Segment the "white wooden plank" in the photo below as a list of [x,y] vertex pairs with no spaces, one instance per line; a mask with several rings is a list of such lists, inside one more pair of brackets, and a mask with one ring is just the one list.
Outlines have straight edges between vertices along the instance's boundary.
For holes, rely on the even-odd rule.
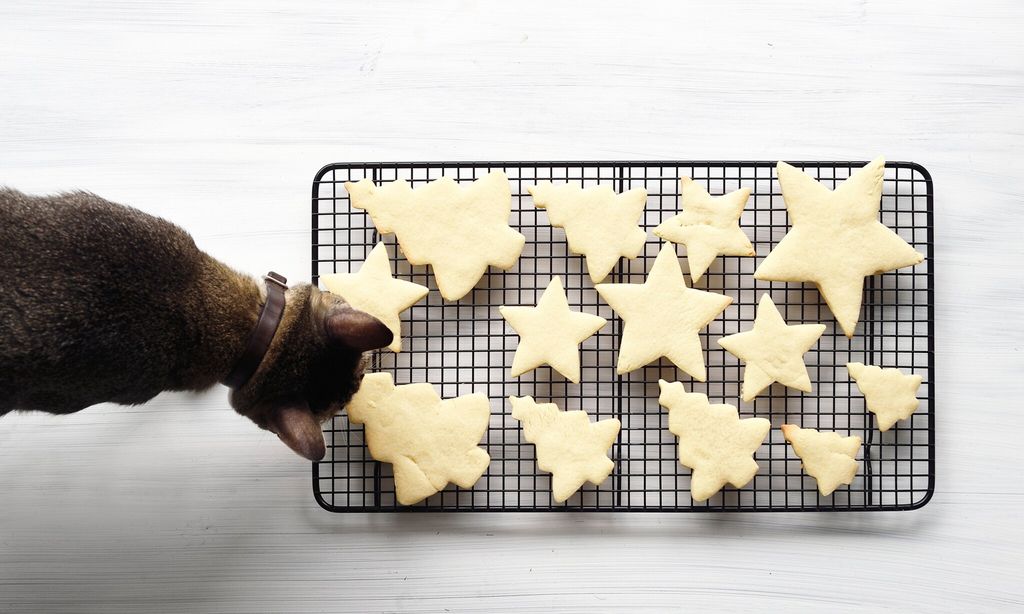
[[907,514],[713,516],[617,515],[336,516],[320,511],[311,497],[307,464],[227,410],[223,389],[200,395],[168,394],[141,408],[95,408],[71,417],[7,416],[0,428],[0,610],[157,611],[664,611],[668,609],[1020,609],[1023,531],[1017,518],[1024,496],[1017,458],[1024,421],[1019,406],[1024,289],[1020,282],[1024,59],[1021,2],[729,2],[692,6],[679,3],[401,2],[36,2],[9,0],[0,5],[0,183],[37,193],[81,187],[172,219],[193,231],[201,247],[253,274],[273,268],[295,279],[308,278],[308,185],[316,168],[329,161],[417,159],[867,158],[877,153],[922,162],[936,178],[939,493],[927,508]]

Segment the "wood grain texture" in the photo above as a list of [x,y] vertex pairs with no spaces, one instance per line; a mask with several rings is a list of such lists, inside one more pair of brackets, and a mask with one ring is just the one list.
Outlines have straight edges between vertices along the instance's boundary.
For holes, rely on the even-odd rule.
[[311,499],[308,465],[227,409],[224,389],[200,395],[168,394],[137,408],[97,407],[68,418],[18,414],[0,420],[0,611],[333,611],[490,612],[725,610],[1015,610],[1024,607],[1020,463],[1024,284],[1020,283],[1023,159],[1024,5],[1016,0],[961,2],[721,2],[715,3],[485,2],[51,2],[7,0],[0,5],[0,183],[39,193],[80,187],[164,216],[190,229],[203,249],[252,274],[273,268],[294,279],[309,278],[309,184],[318,167],[331,161],[423,159],[866,159],[876,154],[924,163],[936,180],[938,490],[933,502],[918,512],[889,514],[700,516],[594,515],[337,516],[321,511]]

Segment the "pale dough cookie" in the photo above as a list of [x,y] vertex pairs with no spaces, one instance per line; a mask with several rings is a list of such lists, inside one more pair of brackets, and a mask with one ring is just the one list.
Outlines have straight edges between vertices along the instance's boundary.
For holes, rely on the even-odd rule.
[[501,306],[498,311],[521,337],[513,359],[511,374],[516,377],[546,363],[574,383],[580,383],[580,362],[578,345],[606,324],[606,320],[599,316],[570,310],[560,278],[556,276],[552,279],[535,307],[517,307]]
[[401,180],[378,186],[368,179],[345,183],[353,207],[366,210],[380,233],[395,233],[405,258],[413,265],[431,265],[441,295],[448,300],[458,300],[470,292],[491,265],[503,270],[511,268],[519,257],[526,238],[508,225],[511,212],[511,192],[508,180],[504,173],[496,170],[468,185],[460,185],[450,178],[443,177],[414,190],[407,181]]
[[666,220],[654,229],[654,234],[663,239],[686,246],[688,263],[693,281],[698,282],[717,255],[744,256],[755,256],[755,251],[749,239],[739,227],[739,220],[751,192],[750,188],[743,188],[714,198],[698,183],[687,177],[681,177],[681,213]]
[[706,373],[702,347],[698,332],[719,315],[732,301],[731,297],[687,288],[673,244],[666,243],[658,254],[645,282],[641,284],[597,284],[595,289],[623,320],[624,326],[617,364],[617,373],[622,374],[630,372],[664,356],[695,379],[705,381]]
[[692,469],[691,496],[697,502],[705,501],[717,492],[728,482],[739,489],[751,481],[759,468],[752,456],[762,443],[770,430],[770,421],[762,418],[740,419],[735,406],[724,404],[711,405],[705,394],[686,392],[682,383],[659,380],[660,392],[659,403],[669,411],[669,430],[679,438],[679,457],[682,464]]
[[864,277],[923,262],[924,256],[878,220],[884,172],[884,159],[879,157],[854,173],[833,191],[789,164],[778,162],[777,173],[792,226],[787,234],[754,272],[755,279],[793,282],[806,281],[815,283],[848,338],[854,335],[859,317]]
[[812,391],[811,382],[802,356],[815,344],[825,329],[824,324],[787,325],[768,294],[763,294],[760,300],[753,328],[747,331],[725,337],[718,340],[719,345],[746,363],[741,393],[743,401],[750,401],[774,382],[805,392]]
[[922,382],[922,377],[918,375],[905,375],[897,369],[865,365],[861,363],[847,363],[847,368],[860,390],[864,394],[868,410],[875,414],[880,431],[884,432],[890,429],[897,421],[909,418],[917,410],[919,403],[916,394]]
[[804,429],[794,425],[784,424],[781,428],[786,439],[792,445],[795,452],[801,459],[804,470],[816,479],[819,491],[824,496],[830,495],[838,486],[851,484],[859,468],[859,463],[854,459],[861,446],[861,439],[856,436],[844,437],[834,432],[822,432],[812,429]]
[[620,257],[631,259],[636,258],[642,250],[646,239],[646,232],[638,226],[646,203],[647,194],[645,189],[633,189],[617,195],[610,187],[602,185],[585,188],[570,184],[555,185],[550,182],[542,182],[528,189],[537,207],[546,208],[551,225],[564,228],[571,253],[584,255],[591,280],[595,283],[601,282],[614,268]]
[[617,419],[606,419],[591,423],[585,411],[560,411],[554,403],[537,404],[531,396],[521,397],[511,396],[512,416],[522,424],[525,440],[536,445],[537,463],[539,470],[552,473],[553,496],[556,502],[564,502],[586,482],[599,485],[608,477],[614,468],[614,463],[607,455],[619,432],[621,422]]
[[354,308],[365,312],[375,317],[387,326],[393,334],[393,341],[388,347],[395,352],[401,352],[400,325],[399,314],[410,307],[428,294],[428,288],[408,281],[393,278],[388,252],[383,242],[376,245],[367,257],[357,273],[322,274],[321,281],[327,290],[342,297]]
[[412,505],[443,489],[450,481],[464,488],[472,487],[488,467],[491,457],[478,445],[489,424],[489,401],[482,393],[441,400],[430,383],[395,386],[390,373],[374,373],[365,375],[358,391],[346,408],[351,423],[364,425],[366,443],[373,459],[393,464],[397,500],[401,505]]

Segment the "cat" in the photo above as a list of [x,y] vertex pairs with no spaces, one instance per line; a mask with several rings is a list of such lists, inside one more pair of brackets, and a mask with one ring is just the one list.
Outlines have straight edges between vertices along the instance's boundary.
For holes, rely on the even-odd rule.
[[[132,405],[144,403],[165,390],[204,390],[224,381],[238,363],[261,314],[269,290],[251,277],[238,273],[199,249],[185,230],[165,220],[83,191],[36,198],[11,189],[0,189],[0,417],[14,410],[35,410],[65,415],[102,402]],[[337,413],[358,389],[364,366],[364,353],[392,342],[392,332],[377,319],[351,307],[341,298],[305,283],[287,289],[283,313],[266,353],[251,364],[256,371],[229,394],[230,406],[262,428],[273,432],[296,453],[315,462],[326,455],[320,424]]]

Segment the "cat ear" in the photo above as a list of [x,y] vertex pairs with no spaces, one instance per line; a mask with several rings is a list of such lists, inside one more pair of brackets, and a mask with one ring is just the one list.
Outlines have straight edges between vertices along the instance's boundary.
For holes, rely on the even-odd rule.
[[328,337],[355,351],[362,352],[389,346],[393,339],[393,334],[389,328],[380,321],[367,313],[354,309],[348,306],[344,306],[332,310],[326,317],[325,325]]
[[292,405],[286,405],[278,408],[271,412],[269,424],[271,431],[275,432],[286,445],[301,456],[311,461],[319,461],[325,456],[326,450],[321,427],[306,403]]

